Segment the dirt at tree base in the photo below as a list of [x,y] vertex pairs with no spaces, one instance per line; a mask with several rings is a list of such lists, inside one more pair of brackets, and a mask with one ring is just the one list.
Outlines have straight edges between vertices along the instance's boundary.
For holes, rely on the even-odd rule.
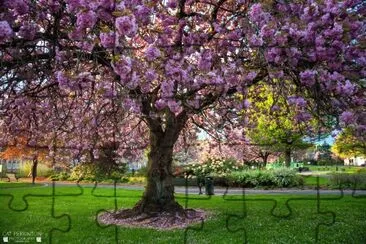
[[99,223],[107,225],[116,225],[124,227],[143,228],[150,228],[158,230],[183,229],[191,224],[200,223],[208,218],[208,214],[206,211],[199,209],[187,209],[182,212],[181,211],[175,212],[161,212],[150,214],[145,213],[133,214],[129,214],[130,209],[124,209],[126,210],[121,210],[115,213],[111,212],[106,212],[98,216]]

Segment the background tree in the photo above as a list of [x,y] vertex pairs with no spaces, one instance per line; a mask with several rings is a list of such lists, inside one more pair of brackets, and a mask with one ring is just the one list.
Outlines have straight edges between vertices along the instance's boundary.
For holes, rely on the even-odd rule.
[[30,175],[31,173],[32,179],[32,185],[33,183],[34,185],[37,174],[37,169],[39,161],[46,162],[47,162],[48,155],[48,151],[34,147],[29,146],[28,143],[27,139],[24,137],[19,137],[11,144],[7,145],[4,149],[0,154],[0,158],[7,160],[32,160],[32,165]]
[[175,201],[172,180],[172,158],[175,145],[181,145],[184,135],[183,130],[196,131],[194,127],[203,128],[215,135],[228,123],[233,127],[246,121],[234,118],[238,109],[234,94],[242,94],[261,80],[276,88],[277,92],[293,89],[297,101],[309,101],[307,111],[316,111],[312,114],[300,109],[298,116],[321,118],[329,114],[352,120],[362,125],[360,109],[364,101],[360,78],[364,76],[364,53],[361,48],[363,42],[364,24],[362,13],[364,6],[361,1],[328,1],[324,2],[299,1],[290,4],[274,1],[253,4],[249,1],[235,1],[225,0],[197,1],[185,0],[153,1],[134,0],[124,1],[85,1],[81,0],[45,1],[3,0],[1,7],[0,36],[1,82],[0,91],[2,143],[6,144],[13,137],[28,132],[32,139],[42,138],[49,146],[51,156],[55,158],[60,150],[69,150],[71,154],[94,154],[111,143],[118,154],[122,155],[127,150],[136,152],[149,146],[147,185],[141,201],[130,211],[132,215],[165,211],[172,213],[183,213],[182,207]]
[[[248,109],[244,114],[250,117],[253,125],[246,130],[247,135],[252,143],[261,149],[259,152],[266,165],[268,156],[272,153],[281,153],[284,155],[286,166],[290,166],[291,158],[294,151],[309,148],[312,144],[304,141],[304,135],[311,135],[311,132],[315,127],[317,123],[310,115],[304,116],[305,105],[305,100],[289,96],[293,93],[287,91],[286,94],[278,93],[266,84],[261,83],[255,87],[255,92],[250,91],[248,95],[247,105]],[[284,98],[284,94],[291,97],[288,99]],[[298,110],[304,113],[299,114]]]
[[354,157],[361,156],[366,156],[366,137],[360,138],[355,135],[355,131],[349,128],[344,130],[337,136],[337,137],[333,145],[332,146],[331,151],[336,155],[342,158]]

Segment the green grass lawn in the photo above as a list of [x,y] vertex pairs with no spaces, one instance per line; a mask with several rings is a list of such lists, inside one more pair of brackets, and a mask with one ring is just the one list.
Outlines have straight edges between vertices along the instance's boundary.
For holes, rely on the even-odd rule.
[[[204,196],[190,195],[195,199],[188,200],[188,207],[204,209],[211,213],[211,219],[205,222],[202,230],[197,231],[189,230],[187,236],[187,243],[243,243],[245,235],[249,243],[315,243],[315,231],[319,223],[332,223],[332,214],[317,214],[317,202],[313,196],[279,195],[254,195],[246,196],[246,206],[243,205],[242,196],[230,196],[230,201],[220,196],[215,196],[208,200]],[[5,194],[11,194],[15,197],[10,207],[20,210],[27,207],[21,197],[26,194],[47,195],[52,195],[52,188],[38,185],[29,187],[25,184],[3,184],[0,187],[0,232],[3,236],[10,233],[21,235],[43,235],[43,244],[48,242],[47,238],[49,231],[53,228],[67,230],[68,226],[67,218],[53,219],[51,213],[52,197],[32,196],[27,197],[29,205],[27,210],[18,212],[8,209],[10,197]],[[101,209],[113,209],[115,199],[104,197],[96,197],[91,195],[92,188],[84,187],[82,196],[55,196],[55,215],[69,214],[71,218],[70,232],[64,233],[55,230],[52,235],[52,243],[115,243],[114,233],[116,229],[112,226],[104,229],[97,226],[95,222],[95,213]],[[324,199],[320,202],[320,211],[333,211],[336,216],[334,224],[330,226],[320,225],[319,230],[319,243],[366,243],[366,198],[357,199],[347,196],[337,200],[338,195],[330,195],[328,196],[320,196]],[[127,228],[117,227],[119,243],[184,243],[184,230],[164,231],[159,231],[148,229]],[[139,199],[143,192],[129,190],[117,189],[117,202],[119,208],[132,207]],[[56,187],[55,195],[78,194],[80,190],[76,187],[70,186]],[[95,189],[95,194],[104,196],[113,195],[113,189],[109,188]],[[313,200],[298,200],[290,201],[289,205],[292,210],[292,214],[289,218],[279,217],[289,214],[289,210],[284,203],[290,198],[305,198]],[[185,204],[185,199],[183,195],[177,195],[177,199],[181,204]],[[271,216],[271,210],[274,205],[273,199],[278,202]],[[226,227],[227,220],[229,225],[229,231]],[[325,200],[329,197],[333,200]],[[193,227],[199,228],[199,224]]]
[[[303,177],[304,181],[304,186],[311,187],[311,188],[315,188],[317,185],[317,177],[315,176],[305,176]],[[319,177],[319,185],[322,189],[322,187],[327,187],[330,183],[329,177]]]
[[348,166],[317,166],[311,165],[309,166],[305,166],[307,167],[312,171],[323,171],[338,172],[351,173],[355,173],[359,170],[362,170],[366,167]]

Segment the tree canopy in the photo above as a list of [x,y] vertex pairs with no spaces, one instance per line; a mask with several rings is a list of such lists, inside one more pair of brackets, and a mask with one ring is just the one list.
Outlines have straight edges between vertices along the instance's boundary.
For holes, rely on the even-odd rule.
[[360,156],[366,156],[366,139],[364,135],[363,138],[362,138],[355,136],[355,132],[351,129],[346,129],[341,132],[340,133],[337,137],[334,144],[332,146],[331,151],[341,158],[355,157]]

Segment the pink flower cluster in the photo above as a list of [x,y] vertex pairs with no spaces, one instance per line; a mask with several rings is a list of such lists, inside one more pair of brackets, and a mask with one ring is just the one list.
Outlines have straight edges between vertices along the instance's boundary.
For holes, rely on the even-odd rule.
[[115,24],[119,34],[122,36],[134,37],[136,35],[137,31],[137,25],[135,17],[132,15],[128,15],[130,16],[125,16],[116,18]]
[[102,32],[99,37],[100,37],[100,41],[103,47],[108,48],[114,48],[116,39],[116,36],[114,32]]
[[0,21],[0,43],[7,40],[11,38],[13,34],[13,30],[12,29],[7,21]]

